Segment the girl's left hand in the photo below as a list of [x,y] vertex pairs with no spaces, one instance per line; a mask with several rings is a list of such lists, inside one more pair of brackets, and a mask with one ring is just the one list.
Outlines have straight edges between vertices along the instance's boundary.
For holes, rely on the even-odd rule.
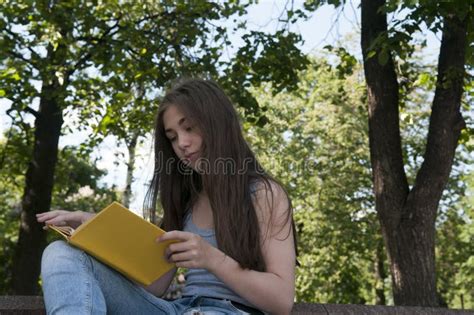
[[210,269],[211,265],[210,264],[213,260],[212,255],[216,254],[216,248],[203,239],[199,235],[188,232],[174,230],[166,233],[156,240],[162,242],[169,240],[178,240],[179,242],[170,244],[167,249],[167,256],[169,261],[175,263],[177,267]]

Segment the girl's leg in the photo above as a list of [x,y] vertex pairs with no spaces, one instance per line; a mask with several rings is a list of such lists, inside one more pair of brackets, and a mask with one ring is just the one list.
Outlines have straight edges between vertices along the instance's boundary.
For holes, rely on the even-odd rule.
[[170,303],[155,296],[133,283],[117,272],[94,259],[83,251],[69,245],[63,241],[57,241],[50,244],[43,253],[41,271],[43,289],[46,309],[48,314],[172,314],[176,313],[175,308]]

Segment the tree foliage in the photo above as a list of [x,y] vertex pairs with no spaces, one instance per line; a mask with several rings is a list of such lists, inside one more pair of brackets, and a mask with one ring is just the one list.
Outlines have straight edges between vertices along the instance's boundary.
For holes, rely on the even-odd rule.
[[[271,95],[268,88],[255,89],[254,94],[269,121],[263,128],[246,122],[244,126],[249,140],[265,167],[288,187],[293,203],[300,244],[300,266],[297,273],[297,301],[340,303],[392,304],[387,258],[382,254],[384,247],[379,224],[375,212],[374,196],[372,192],[371,169],[369,157],[365,85],[360,62],[343,69],[341,64],[347,63],[346,48],[333,48],[314,60],[308,68],[300,73],[298,91]],[[449,307],[461,307],[460,298],[462,293],[465,307],[469,307],[472,297],[467,288],[474,277],[468,275],[472,253],[469,230],[472,207],[464,198],[468,181],[462,171],[466,165],[472,165],[472,147],[467,143],[460,146],[453,165],[454,170],[442,199],[441,211],[437,221],[437,237],[438,286],[441,296]],[[426,144],[426,135],[430,108],[427,100],[431,98],[432,67],[417,58],[404,61],[416,66],[411,74],[413,81],[426,80],[425,84],[418,84],[416,88],[407,89],[407,100],[401,111],[401,128],[404,140],[405,164],[409,181],[413,182],[421,163]]]
[[[55,2],[0,1],[0,97],[9,100],[13,127],[8,144],[2,144],[0,177],[4,184],[0,190],[1,290],[9,292],[14,248],[27,252],[29,246],[41,251],[46,234],[28,220],[21,222],[35,231],[17,246],[20,211],[34,219],[34,211],[48,211],[49,206],[80,210],[100,209],[116,196],[115,191],[99,186],[98,181],[103,175],[86,156],[107,136],[112,134],[128,146],[150,130],[157,101],[174,78],[197,75],[216,79],[239,106],[249,139],[265,166],[287,186],[294,203],[297,228],[300,234],[301,265],[297,274],[297,300],[342,303],[374,303],[391,299],[383,270],[387,260],[379,255],[383,245],[375,205],[379,195],[372,192],[368,120],[371,116],[366,110],[367,95],[362,79],[361,66],[347,47],[325,47],[332,53],[309,63],[296,46],[303,38],[284,29],[271,34],[247,29],[245,22],[234,26],[244,32],[243,43],[234,56],[224,56],[232,30],[223,22],[244,15],[250,3],[195,1],[186,4],[173,1],[89,2],[76,0]],[[390,131],[400,136],[400,159],[408,191],[413,190],[426,159],[428,126],[433,118],[430,103],[436,88],[448,90],[463,75],[459,69],[446,71],[437,79],[435,67],[422,63],[417,55],[420,42],[414,39],[423,23],[432,31],[441,31],[447,16],[463,19],[472,15],[472,4],[468,2],[410,2],[386,1],[377,13],[394,15],[386,30],[377,35],[366,48],[364,62],[392,69],[398,85],[390,91],[397,95],[395,118],[401,129]],[[437,229],[437,287],[441,297],[449,306],[472,307],[473,268],[472,225],[472,174],[465,175],[465,165],[472,163],[472,81],[468,75],[463,88],[469,92],[461,104],[462,111],[470,113],[466,119],[467,128],[461,131],[451,173],[430,233]],[[62,148],[55,159],[59,135],[79,130],[89,131],[90,139],[79,148]],[[306,0],[301,9],[287,11],[287,24],[306,17],[323,4],[343,5],[345,1]],[[29,278],[25,283],[36,281],[38,257],[20,256],[17,265]],[[473,31],[473,23],[467,25],[466,69],[473,71]],[[395,143],[388,136],[375,149]],[[17,288],[15,292],[33,294],[33,288]],[[29,204],[29,196],[46,196]],[[64,126],[63,115],[75,123]],[[35,181],[41,185],[27,186]],[[392,193],[405,184],[396,186]]]
[[299,89],[293,93],[283,93],[273,96],[268,93],[269,87],[254,91],[270,123],[262,127],[245,124],[249,140],[265,167],[288,187],[293,203],[300,244],[300,265],[297,275],[297,300],[339,303],[374,303],[375,272],[373,263],[379,231],[373,207],[368,152],[364,86],[358,75],[348,71],[349,76],[340,75],[339,70],[322,58],[314,60],[308,68],[300,74]]
[[[5,142],[0,143],[0,154],[5,157],[0,167],[0,179],[3,184],[0,190],[0,280],[0,294],[8,294],[12,292],[12,273],[13,255],[17,247],[19,220],[21,209],[21,200],[24,177],[23,171],[26,167],[31,152],[31,148],[18,130],[13,129],[7,132],[7,137]],[[106,172],[97,168],[94,162],[84,158],[78,153],[79,149],[72,147],[66,147],[60,150],[56,178],[56,185],[53,194],[52,208],[59,209],[79,210],[93,212],[101,209],[117,198],[117,193],[111,188],[98,184]],[[50,235],[51,239],[57,235]]]
[[[461,130],[465,127],[465,121],[460,113],[466,67],[472,69],[474,10],[472,2],[435,2],[431,1],[409,2],[374,0],[361,0],[361,42],[365,77],[368,91],[367,95],[370,151],[376,208],[390,261],[395,304],[435,306],[439,304],[436,285],[435,262],[435,223],[442,194],[449,180],[458,141],[463,139]],[[406,102],[409,89],[413,87],[409,81],[403,81],[403,74],[410,74],[409,63],[403,62],[412,56],[415,49],[413,39],[423,23],[430,30],[442,33],[442,37],[434,89],[434,96],[429,117],[429,125],[421,164],[412,181],[406,171],[404,158],[409,157],[411,152],[403,152],[400,124],[400,112]],[[314,1],[305,1],[305,9],[311,11],[326,3],[341,7],[346,1]]]
[[[238,49],[236,58],[228,60],[223,58],[222,50],[229,44],[229,29],[221,25],[222,21],[245,13],[249,3],[196,1],[189,3],[137,1],[128,2],[106,1],[85,1],[35,2],[19,1],[3,1],[0,11],[0,76],[2,83],[0,95],[11,102],[9,112],[16,125],[25,125],[25,115],[30,114],[35,118],[32,156],[26,172],[18,250],[15,257],[14,286],[18,294],[34,294],[37,288],[34,284],[39,271],[39,255],[46,244],[44,232],[35,221],[35,213],[50,210],[60,133],[64,132],[63,119],[66,113],[79,113],[78,123],[83,128],[91,128],[98,137],[92,137],[92,146],[102,135],[113,134],[126,142],[149,130],[153,109],[153,99],[177,77],[196,74],[217,79],[231,95],[239,95],[238,102],[251,110],[257,108],[255,100],[247,90],[252,83],[270,80],[281,89],[295,87],[295,73],[304,66],[306,60],[295,46],[300,38],[286,31],[278,32],[275,36],[261,32],[250,32],[244,36],[246,45]],[[245,29],[245,23],[240,23],[234,29]],[[35,108],[36,100],[40,105]]]

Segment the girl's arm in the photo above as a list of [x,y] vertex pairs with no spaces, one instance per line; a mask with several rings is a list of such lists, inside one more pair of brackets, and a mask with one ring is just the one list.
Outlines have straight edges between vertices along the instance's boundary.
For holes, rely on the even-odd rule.
[[169,239],[179,239],[183,242],[171,244],[168,248],[172,254],[170,258],[178,267],[195,268],[205,268],[215,275],[239,295],[260,309],[273,314],[289,314],[293,305],[295,286],[295,267],[296,261],[293,234],[291,220],[286,220],[288,208],[288,199],[280,186],[272,183],[271,188],[273,192],[273,204],[267,200],[267,192],[263,189],[256,192],[255,202],[263,243],[261,245],[264,258],[267,268],[266,272],[260,272],[241,268],[239,263],[205,241],[197,235],[190,233],[178,231],[171,231],[162,236],[161,241]]

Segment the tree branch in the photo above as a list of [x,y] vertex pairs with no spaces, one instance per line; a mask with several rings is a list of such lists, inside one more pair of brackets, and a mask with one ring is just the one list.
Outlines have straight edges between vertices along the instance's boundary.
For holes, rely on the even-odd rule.
[[[466,126],[460,111],[461,100],[463,91],[464,70],[466,54],[468,15],[462,22],[455,14],[445,16],[438,65],[437,84],[433,102],[428,134],[428,139],[423,163],[417,175],[414,188],[411,194],[421,200],[427,200],[433,205],[432,209],[436,209],[450,174],[461,130]],[[436,217],[436,212],[430,213],[430,219],[434,221]],[[428,208],[429,204],[424,206]]]
[[28,106],[24,108],[24,111],[29,113],[33,115],[36,118],[38,118],[40,114],[35,110]]
[[387,14],[379,10],[385,4],[385,0],[363,0],[361,4],[362,29],[361,38],[361,43],[364,61],[364,72],[366,78],[368,93],[369,129],[369,139],[376,207],[379,216],[383,223],[393,226],[397,225],[401,216],[401,212],[408,193],[408,185],[403,163],[399,122],[399,114],[398,103],[399,99],[397,78],[391,52],[388,52],[388,58],[384,64],[379,63],[379,57],[383,52],[380,46],[374,48],[374,42],[387,35]]
[[95,44],[90,47],[84,54],[74,65],[68,72],[69,77],[77,70],[83,65],[92,57],[92,53],[96,47],[97,47],[103,43],[104,43],[107,36],[111,36],[116,33],[111,33],[115,28],[119,28],[119,23],[122,17],[122,15],[116,19],[116,20],[115,24],[111,26],[107,29],[105,31],[100,37]]
[[[106,39],[111,37],[117,33],[122,27],[118,24],[124,15],[120,15],[116,20],[115,18],[115,23],[107,29],[105,31],[98,39],[96,43],[90,47],[76,63],[68,72],[69,75],[71,75],[77,70],[85,64],[92,56],[95,48],[104,43]],[[139,24],[148,20],[154,19],[162,14],[158,13],[153,15],[147,16],[134,22],[135,25],[139,25]]]
[[35,59],[40,60],[41,58],[29,45],[25,45],[23,38],[16,33],[7,28],[4,28],[4,31],[13,37],[13,40],[19,45],[20,45],[21,50],[25,48],[29,50],[32,56],[32,58],[31,59],[27,59],[22,56],[19,54],[12,51],[10,51],[10,53],[14,53],[14,57],[19,58],[24,61],[28,63],[37,69],[36,62],[32,59]]
[[28,64],[34,67],[35,67],[34,62],[33,64],[32,60],[26,58],[22,55],[12,50],[9,50],[6,52],[14,58],[16,58],[22,60]]

